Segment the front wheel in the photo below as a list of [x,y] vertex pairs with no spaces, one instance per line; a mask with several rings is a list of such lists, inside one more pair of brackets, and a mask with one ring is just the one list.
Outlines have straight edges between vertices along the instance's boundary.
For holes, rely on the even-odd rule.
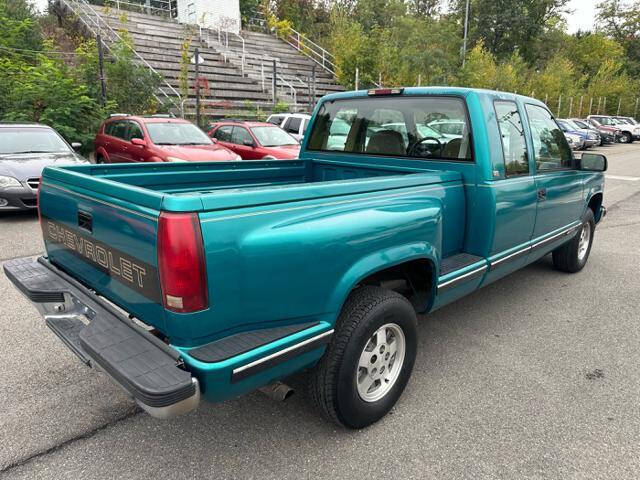
[[632,141],[632,137],[631,134],[627,132],[623,132],[620,137],[619,142],[624,144],[633,142]]
[[562,271],[570,273],[575,273],[581,270],[586,264],[589,256],[593,241],[595,229],[594,213],[589,207],[583,218],[583,222],[578,232],[573,239],[557,249],[553,251],[552,255],[555,268]]
[[325,354],[309,375],[309,393],[313,402],[325,417],[339,425],[351,428],[363,428],[379,420],[393,407],[404,390],[412,371],[417,349],[417,322],[415,312],[410,302],[400,294],[380,287],[367,286],[356,289],[348,298],[336,324],[334,337]]

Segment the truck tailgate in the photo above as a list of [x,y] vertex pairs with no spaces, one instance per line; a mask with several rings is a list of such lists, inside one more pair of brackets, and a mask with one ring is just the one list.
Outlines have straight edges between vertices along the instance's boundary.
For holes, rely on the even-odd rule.
[[156,234],[161,196],[157,195],[157,209],[122,201],[113,195],[108,196],[83,188],[75,175],[69,175],[70,182],[62,182],[54,178],[48,178],[45,171],[40,191],[41,223],[47,254],[51,262],[118,306],[164,331],[164,310],[162,305],[157,267]]

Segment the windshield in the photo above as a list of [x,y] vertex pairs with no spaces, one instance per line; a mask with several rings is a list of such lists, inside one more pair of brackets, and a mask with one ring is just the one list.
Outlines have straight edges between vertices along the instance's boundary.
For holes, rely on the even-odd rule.
[[570,120],[563,120],[563,122],[567,125],[573,130],[579,130],[585,128],[580,126],[574,121]]
[[343,99],[324,102],[317,113],[309,137],[308,149],[318,151],[342,151],[346,153],[429,159],[472,160],[470,134],[465,106],[461,99],[450,97],[426,96],[393,96]]
[[54,131],[47,128],[35,128],[21,127],[19,128],[0,128],[0,154],[42,153],[67,153],[72,152],[70,148],[62,138]]
[[298,143],[296,139],[280,128],[275,126],[263,126],[259,127],[253,127],[251,130],[260,144],[265,147],[272,147],[288,145],[297,145]]
[[207,135],[197,127],[190,123],[178,123],[168,122],[166,123],[146,123],[147,130],[153,143],[157,145],[210,145],[213,143]]
[[582,129],[589,129],[589,126],[585,123],[577,120],[573,120],[573,123],[577,126]]

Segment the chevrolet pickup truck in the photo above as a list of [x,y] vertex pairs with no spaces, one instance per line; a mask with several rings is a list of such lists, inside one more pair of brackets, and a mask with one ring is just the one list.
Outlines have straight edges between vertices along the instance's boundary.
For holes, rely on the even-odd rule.
[[[82,362],[105,372],[151,415],[164,419],[196,408],[202,398],[216,403],[297,375],[308,380],[310,399],[329,420],[350,428],[362,428],[382,418],[397,401],[410,378],[417,351],[417,315],[431,312],[551,253],[557,270],[573,273],[582,270],[589,256],[597,223],[604,217],[603,192],[606,157],[591,153],[575,159],[548,107],[534,99],[506,93],[458,88],[432,87],[347,92],[326,96],[317,104],[298,160],[213,163],[124,164],[46,167],[39,189],[39,214],[46,250],[44,257],[12,260],[3,264],[6,275],[41,312],[47,325]],[[428,125],[444,120],[462,125],[457,134],[443,135]],[[342,138],[330,138],[338,130]]]

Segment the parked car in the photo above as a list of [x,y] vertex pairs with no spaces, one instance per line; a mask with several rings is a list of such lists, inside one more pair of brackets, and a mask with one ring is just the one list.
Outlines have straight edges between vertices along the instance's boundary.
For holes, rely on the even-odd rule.
[[584,139],[579,135],[575,133],[563,132],[566,139],[569,145],[572,150],[579,150],[584,148]]
[[570,120],[575,126],[579,128],[587,131],[592,132],[598,135],[600,139],[600,146],[607,144],[611,144],[616,142],[615,134],[608,130],[598,130],[595,126],[591,125],[586,121],[578,118],[571,118]]
[[301,113],[288,113],[286,114],[274,114],[267,118],[267,122],[277,124],[276,122],[280,120],[279,126],[299,141],[303,140],[310,119],[310,115]]
[[591,118],[586,118],[582,120],[592,127],[598,129],[601,133],[608,133],[613,136],[615,142],[618,142],[622,132],[618,127],[611,125],[604,125],[600,123],[596,120]]
[[636,126],[623,121],[617,120],[611,116],[597,115],[590,115],[586,118],[596,121],[601,125],[613,127],[619,129],[621,133],[617,140],[621,143],[631,143],[635,140],[640,139],[640,126]]
[[465,123],[458,120],[437,120],[431,122],[426,125],[448,139],[453,139],[462,137],[464,133]]
[[578,127],[569,120],[563,119],[557,119],[557,123],[564,132],[574,134],[580,136],[584,149],[589,148],[593,146],[599,145],[600,141],[599,135],[598,135],[587,130],[582,129]]
[[620,116],[616,116],[612,118],[614,118],[617,120],[623,121],[628,123],[632,125],[640,125],[640,121],[639,123],[635,118],[631,117]]
[[225,147],[213,141],[201,129],[185,119],[152,116],[148,117],[125,115],[118,115],[110,118],[101,125],[95,139],[96,163],[162,162],[213,161],[239,161],[241,157]]
[[74,151],[74,148],[81,148],[81,143],[72,143],[71,147],[52,127],[35,123],[0,123],[0,211],[36,209],[37,203],[36,196],[42,171],[47,166],[54,166],[73,165],[87,163],[86,159]]
[[[557,270],[578,273],[588,262],[596,227],[607,212],[603,204],[605,156],[588,152],[575,159],[549,109],[536,99],[500,92],[449,87],[376,90],[328,95],[320,100],[299,160],[271,162],[129,165],[46,168],[39,197],[46,257],[14,259],[3,264],[8,279],[46,315],[46,324],[87,365],[98,366],[154,417],[167,418],[196,408],[200,400],[223,401],[306,370],[311,400],[328,420],[350,428],[362,428],[382,418],[397,402],[410,378],[419,346],[417,314],[432,312],[549,254]],[[446,114],[464,123],[463,137],[445,140],[441,148],[420,148],[434,139],[418,134],[418,121]],[[328,150],[331,124],[345,112],[357,112],[343,150]],[[410,144],[407,148],[396,124],[402,117]],[[374,131],[367,141],[369,123],[394,125]],[[171,179],[179,176],[179,190]]]
[[217,142],[241,156],[244,160],[267,159],[296,159],[300,150],[300,144],[295,138],[277,126],[271,123],[255,122],[221,121],[212,125],[208,133],[210,137],[214,138]]

